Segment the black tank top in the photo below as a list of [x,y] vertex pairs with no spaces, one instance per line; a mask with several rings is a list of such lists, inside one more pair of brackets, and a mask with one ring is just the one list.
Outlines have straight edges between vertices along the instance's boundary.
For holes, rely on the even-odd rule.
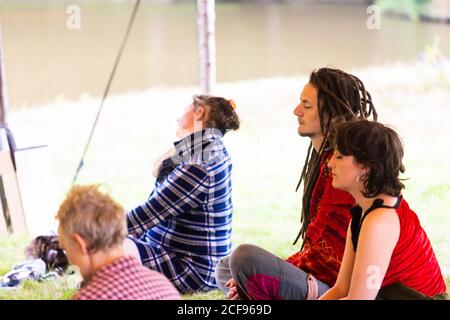
[[394,206],[388,206],[384,205],[384,200],[378,198],[374,200],[370,208],[366,210],[361,220],[362,211],[362,207],[358,206],[353,207],[350,212],[352,217],[351,226],[352,238],[352,242],[354,251],[356,253],[359,236],[360,230],[363,222],[369,213],[376,209],[381,208],[397,209],[401,203],[402,197],[401,194]]

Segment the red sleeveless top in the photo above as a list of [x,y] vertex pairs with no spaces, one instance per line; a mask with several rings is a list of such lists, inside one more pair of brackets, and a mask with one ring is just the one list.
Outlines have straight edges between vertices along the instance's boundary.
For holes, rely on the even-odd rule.
[[[393,207],[398,215],[400,223],[400,232],[399,239],[393,251],[390,262],[383,281],[381,287],[382,288],[393,283],[399,282],[428,296],[435,296],[446,292],[446,285],[437,260],[429,240],[424,230],[421,226],[418,218],[415,212],[409,208],[408,203],[400,196],[397,204]],[[373,210],[380,207],[387,207],[382,204],[383,200],[375,199],[372,207],[368,209],[364,215],[363,219]],[[357,250],[357,243],[360,227],[354,228],[352,223],[352,229],[353,245]],[[354,238],[353,236],[354,230],[356,233]]]
[[306,231],[303,249],[286,259],[290,263],[310,274],[331,287],[335,284],[342,260],[345,247],[347,229],[351,219],[350,210],[355,204],[355,201],[349,193],[336,189],[332,187],[332,177],[327,167],[328,162],[333,153],[328,151],[322,155],[321,162],[320,172],[312,194],[310,205],[310,213],[311,221]]

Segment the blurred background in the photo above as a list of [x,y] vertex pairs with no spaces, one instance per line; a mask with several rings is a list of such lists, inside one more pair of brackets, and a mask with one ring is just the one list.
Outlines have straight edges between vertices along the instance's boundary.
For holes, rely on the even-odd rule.
[[[240,130],[225,136],[225,142],[233,159],[234,245],[246,242],[254,243],[285,257],[300,249],[291,245],[300,227],[300,193],[294,193],[309,141],[297,136],[297,123],[293,110],[311,71],[324,66],[341,68],[359,77],[373,97],[380,121],[392,125],[401,135],[405,144],[406,186],[405,197],[418,215],[430,238],[448,282],[450,278],[450,253],[448,248],[450,223],[447,212],[450,202],[450,154],[448,145],[450,106],[450,0],[356,1],[216,1],[216,43],[217,83],[213,94],[235,99],[242,124]],[[135,1],[88,0],[82,1],[42,0],[0,0],[0,14],[4,52],[4,63],[9,101],[7,120],[19,148],[47,144],[51,147],[55,202],[59,203],[69,187],[91,127]],[[175,139],[176,118],[199,90],[196,1],[143,1],[119,66],[78,182],[83,183],[103,183],[117,200],[129,209],[144,201],[153,188],[152,164]],[[13,261],[19,260],[26,238],[0,237],[0,275],[9,269]],[[80,8],[80,29],[67,28],[69,6]],[[51,293],[23,293],[17,297],[52,298]]]
[[[416,59],[426,46],[438,41],[441,52],[446,56],[450,55],[449,23],[418,22],[415,16],[409,18],[408,14],[420,14],[422,3],[440,3],[449,1],[380,1],[380,8],[385,8],[390,14],[382,17],[380,30],[371,30],[366,28],[368,1],[216,1],[217,82],[228,82],[236,80],[307,74],[316,66],[334,65],[347,69]],[[1,0],[0,5],[10,103],[13,109],[51,102],[56,99],[78,99],[84,94],[97,97],[102,93],[127,23],[134,1],[91,0],[85,1],[37,0]],[[112,89],[113,94],[162,86],[195,86],[198,81],[198,64],[195,1],[144,1],[141,7]],[[74,5],[80,7],[81,27],[78,31],[66,28],[67,8]],[[402,3],[417,3],[417,7],[401,6]],[[448,3],[445,19],[450,19]]]

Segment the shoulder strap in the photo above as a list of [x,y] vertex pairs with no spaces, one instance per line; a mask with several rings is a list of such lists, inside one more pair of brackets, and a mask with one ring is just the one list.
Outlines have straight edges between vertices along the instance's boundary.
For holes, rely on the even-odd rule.
[[[372,206],[368,209],[366,211],[363,215],[361,220],[362,209],[358,206],[352,209],[352,223],[351,221],[352,240],[355,253],[357,249],[357,245],[359,237],[360,230],[364,221],[368,214],[376,209],[380,208],[397,209],[401,202],[402,198],[401,194],[397,200],[396,204],[394,206],[390,206],[384,205],[384,201],[378,198],[374,200]],[[359,210],[355,209],[359,207]]]
[[372,205],[364,214],[364,215],[361,220],[360,225],[361,227],[364,220],[370,212],[374,211],[374,210],[379,208],[396,209],[398,208],[401,202],[402,196],[400,195],[397,200],[397,201],[394,206],[390,206],[384,205],[384,201],[381,199],[375,199]]

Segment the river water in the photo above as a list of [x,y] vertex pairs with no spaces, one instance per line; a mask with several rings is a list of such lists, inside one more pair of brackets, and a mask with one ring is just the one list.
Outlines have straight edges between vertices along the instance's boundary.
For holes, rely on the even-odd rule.
[[[445,56],[450,57],[450,25],[431,23],[420,23],[388,16],[381,16],[381,28],[372,30],[367,27],[366,22],[369,16],[365,5],[247,4],[217,4],[216,9],[217,74],[218,83],[238,80],[304,74],[319,66],[329,65],[348,69],[416,59],[435,41],[439,41],[439,49]],[[0,11],[9,99],[11,109],[36,105],[60,99],[78,99],[83,95],[98,96],[102,94],[126,27],[134,1],[102,1],[94,2],[80,1],[58,2],[47,0],[27,3],[1,0]],[[145,89],[150,87],[196,85],[198,80],[196,20],[196,9],[194,4],[143,4],[139,13],[111,90],[112,94]],[[67,10],[71,4],[80,8],[80,29],[69,29],[66,22],[71,15]]]

